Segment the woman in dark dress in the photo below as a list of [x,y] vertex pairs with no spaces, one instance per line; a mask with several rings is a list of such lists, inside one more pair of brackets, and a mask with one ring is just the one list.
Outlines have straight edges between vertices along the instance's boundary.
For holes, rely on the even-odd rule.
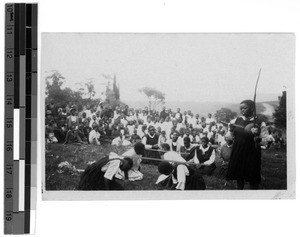
[[242,190],[246,181],[250,183],[250,189],[258,189],[261,179],[261,149],[260,145],[262,130],[265,130],[265,123],[256,118],[254,120],[254,102],[251,100],[245,100],[240,103],[240,109],[242,116],[238,117],[230,126],[233,134],[234,140],[232,151],[229,163],[227,175],[226,180],[237,180],[237,189]]

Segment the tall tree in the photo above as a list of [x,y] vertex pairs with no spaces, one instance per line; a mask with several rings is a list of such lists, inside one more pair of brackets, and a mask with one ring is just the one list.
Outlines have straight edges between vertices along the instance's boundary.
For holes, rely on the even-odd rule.
[[83,93],[82,94],[86,96],[87,98],[92,99],[94,98],[96,91],[95,93],[95,88],[94,83],[92,77],[91,79],[87,79],[86,82],[75,83],[81,86],[81,88],[79,88],[79,91]]
[[273,112],[274,122],[277,127],[286,129],[286,91],[283,91],[281,97],[279,97],[279,106],[276,108],[274,114]]
[[63,77],[61,73],[57,71],[52,71],[51,74],[46,77],[46,104],[50,102],[50,101],[54,103],[58,106],[62,106],[63,107],[70,103],[70,102],[77,105],[78,106],[83,104],[82,93],[81,91],[74,91],[67,87],[63,88],[62,88],[65,81],[65,77]]
[[114,73],[113,91],[116,99],[117,100],[121,99],[120,98],[119,88],[117,87],[116,80],[116,76]]
[[222,121],[227,123],[238,115],[236,114],[238,113],[234,112],[228,108],[221,108],[221,109],[216,111],[215,116],[217,120]]
[[46,91],[45,89],[46,96],[50,96],[48,95],[53,93],[52,92],[57,90],[61,90],[61,87],[65,81],[65,77],[63,77],[59,71],[53,70],[55,71],[51,71],[51,73],[45,78],[46,80]]
[[139,92],[144,94],[147,98],[149,102],[149,109],[155,109],[156,106],[160,104],[164,104],[165,102],[165,94],[160,91],[155,89],[155,88],[148,87],[144,87],[138,90]]

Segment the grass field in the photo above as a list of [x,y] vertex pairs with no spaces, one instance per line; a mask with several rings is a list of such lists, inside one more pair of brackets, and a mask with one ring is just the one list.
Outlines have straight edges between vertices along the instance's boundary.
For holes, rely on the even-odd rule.
[[[80,179],[81,170],[83,170],[88,166],[89,162],[97,161],[106,155],[111,151],[121,154],[129,148],[113,146],[109,145],[93,146],[95,145],[78,145],[74,144],[65,146],[61,144],[48,144],[46,148],[46,190],[76,190]],[[286,151],[282,149],[280,150],[270,149],[262,152],[262,176],[261,189],[276,190],[283,190],[287,188],[287,176],[286,172],[287,168],[286,157]],[[157,170],[157,166],[148,164],[141,164],[141,171],[144,175],[144,179],[139,181],[129,182],[124,183],[126,190],[158,190],[160,189],[155,183],[159,174]],[[208,190],[230,190],[235,189],[235,183],[232,181],[229,182],[215,176],[203,176]],[[216,161],[217,167],[220,163],[217,153]]]

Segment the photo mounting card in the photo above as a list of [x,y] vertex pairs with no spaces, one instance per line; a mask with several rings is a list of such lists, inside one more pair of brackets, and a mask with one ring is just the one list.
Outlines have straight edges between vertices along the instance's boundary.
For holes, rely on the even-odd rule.
[[295,71],[295,36],[291,33],[142,33],[42,33],[41,64],[41,104],[42,144],[42,184],[43,200],[49,200],[184,199],[295,199],[295,101],[294,97]]

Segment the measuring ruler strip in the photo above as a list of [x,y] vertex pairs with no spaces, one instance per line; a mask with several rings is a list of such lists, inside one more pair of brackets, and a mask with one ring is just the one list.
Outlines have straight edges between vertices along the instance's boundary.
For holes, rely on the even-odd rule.
[[5,136],[5,147],[4,154],[5,178],[4,182],[5,186],[4,213],[4,234],[14,234],[35,233],[36,186],[37,132],[37,9],[37,4],[13,3],[5,5]]
[[13,202],[14,198],[13,179],[13,173],[14,151],[13,153],[14,146],[13,142],[14,134],[13,124],[14,122],[13,118],[14,104],[14,53],[15,44],[14,42],[15,28],[15,17],[14,15],[15,11],[14,4],[7,4],[5,8],[6,12],[5,17],[5,132],[5,147],[4,154],[5,176],[4,184],[5,184],[4,214],[4,232],[10,235],[13,231]]
[[[13,234],[24,234],[24,223],[25,219],[24,214],[24,208],[25,196],[24,192],[25,186],[25,180],[24,176],[25,172],[25,153],[24,155],[25,148],[24,144],[25,140],[25,116],[25,94],[24,96],[25,76],[24,78],[26,61],[25,54],[25,45],[26,29],[24,24],[26,17],[26,3],[21,3],[19,4],[15,4],[16,8],[16,12],[15,43],[16,47],[15,52],[15,65],[18,65],[15,68],[15,88],[14,125],[14,129],[17,129],[14,133],[14,143],[18,148],[18,150],[14,149],[14,184],[17,186],[14,186],[15,192],[17,197],[14,201],[14,209]],[[17,117],[20,117],[18,122]]]

